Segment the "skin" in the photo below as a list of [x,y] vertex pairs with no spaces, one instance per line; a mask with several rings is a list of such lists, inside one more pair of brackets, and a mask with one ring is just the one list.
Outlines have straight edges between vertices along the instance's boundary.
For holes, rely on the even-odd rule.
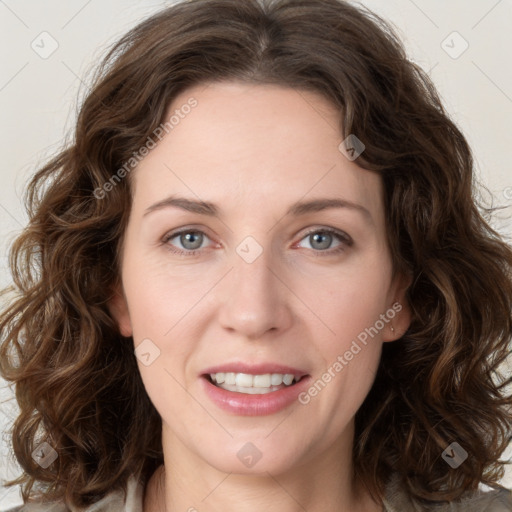
[[[382,181],[379,175],[363,170],[340,153],[340,113],[321,95],[283,87],[226,82],[197,86],[182,92],[169,106],[169,115],[193,96],[199,104],[157,144],[132,173],[133,204],[122,248],[122,287],[110,306],[123,336],[133,336],[134,348],[148,337],[161,353],[149,366],[137,362],[148,395],[163,419],[164,466],[152,476],[145,493],[144,512],[211,511],[239,510],[245,512],[339,511],[374,512],[383,510],[352,477],[351,458],[355,415],[373,384],[383,343],[397,339],[409,326],[410,313],[405,300],[406,281],[401,276],[392,277],[392,263],[386,237]],[[199,375],[208,367],[230,361],[273,362],[304,369],[316,380],[347,350],[359,333],[371,326],[397,301],[404,307],[306,406],[297,402],[277,413],[260,416],[240,416],[221,410],[203,393]],[[172,194],[216,203],[221,216],[211,217],[169,206],[144,215],[147,208]],[[294,202],[318,198],[341,198],[367,208],[368,216],[353,208],[332,208],[296,216],[284,214]],[[177,255],[169,249],[187,251],[193,244],[177,236],[165,242],[166,235],[182,227],[205,232],[197,255]],[[264,251],[253,263],[247,263],[235,250],[248,235],[254,238]],[[263,456],[252,468],[244,467],[236,454],[248,441],[257,446]],[[350,236],[352,245],[334,236],[318,242],[310,234],[326,228],[336,229]]]

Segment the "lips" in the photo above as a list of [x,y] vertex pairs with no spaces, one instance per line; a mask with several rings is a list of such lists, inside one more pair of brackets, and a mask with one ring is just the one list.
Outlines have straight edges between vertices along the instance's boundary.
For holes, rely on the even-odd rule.
[[211,367],[206,369],[202,372],[202,376],[207,376],[214,373],[242,373],[254,375],[271,374],[292,374],[301,377],[308,375],[308,372],[299,368],[273,363],[268,363],[252,364],[240,362],[233,362]]
[[[236,415],[249,416],[261,416],[276,413],[294,404],[299,405],[298,395],[306,389],[311,379],[308,373],[300,368],[271,363],[253,364],[234,362],[208,368],[201,374],[202,388],[207,397],[216,405],[225,411]],[[292,384],[273,387],[263,394],[254,394],[249,391],[250,388],[241,388],[232,385],[233,390],[227,389],[215,385],[210,376],[212,374],[236,374],[259,375],[274,374],[293,375],[299,380]],[[245,390],[240,393],[240,389]]]

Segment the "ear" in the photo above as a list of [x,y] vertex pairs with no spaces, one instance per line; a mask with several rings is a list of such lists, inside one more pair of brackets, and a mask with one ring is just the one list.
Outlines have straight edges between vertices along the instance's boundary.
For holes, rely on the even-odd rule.
[[388,310],[386,311],[385,315],[388,320],[382,338],[384,342],[395,341],[401,338],[410,326],[412,315],[410,305],[407,299],[407,291],[412,282],[412,276],[401,274],[397,274],[394,279],[390,290]]
[[133,333],[128,307],[125,295],[120,284],[119,284],[114,287],[110,300],[108,302],[108,308],[111,314],[118,326],[121,335],[125,337],[131,337]]

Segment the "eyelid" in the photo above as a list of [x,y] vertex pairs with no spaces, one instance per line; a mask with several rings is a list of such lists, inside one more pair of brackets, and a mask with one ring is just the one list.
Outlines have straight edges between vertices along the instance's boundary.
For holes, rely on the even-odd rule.
[[[211,236],[209,236],[204,227],[186,226],[182,228],[177,228],[176,230],[172,230],[167,233],[162,237],[161,241],[164,245],[168,245],[169,240],[173,239],[182,234],[189,233],[199,233],[203,235],[209,239],[213,242],[219,244],[213,241]],[[181,253],[191,254],[204,249],[198,249],[185,251],[180,249],[176,249],[176,252]]]
[[[343,245],[344,244],[350,247],[353,245],[353,239],[345,232],[335,228],[323,226],[314,226],[304,233],[298,241],[294,243],[293,248],[310,235],[316,233],[327,233],[332,235],[340,240],[341,245],[333,249],[319,250],[311,249],[317,256],[334,254],[343,250],[344,250]],[[192,232],[201,234],[213,241],[203,227],[199,228],[194,226],[186,226],[169,232],[164,235],[161,241],[170,251],[178,254],[190,256],[198,253],[204,250],[204,248],[190,250],[174,249],[169,248],[170,245],[168,241],[182,234]]]
[[327,227],[313,227],[301,236],[301,238],[291,247],[295,248],[304,240],[309,236],[315,233],[326,233],[331,235],[339,240],[339,245],[325,250],[316,250],[312,248],[306,248],[313,257],[321,257],[326,258],[338,256],[344,252],[353,245],[353,239],[345,232],[335,228]]
[[299,241],[312,234],[319,232],[323,232],[335,235],[342,239],[346,243],[350,246],[354,244],[352,237],[345,232],[336,228],[321,226],[317,226],[312,228],[302,235],[302,237]]

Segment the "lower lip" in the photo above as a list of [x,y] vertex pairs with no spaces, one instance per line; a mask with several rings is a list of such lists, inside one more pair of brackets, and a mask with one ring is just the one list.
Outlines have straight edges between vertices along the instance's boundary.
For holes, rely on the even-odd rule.
[[272,414],[280,411],[291,405],[293,402],[298,401],[298,395],[308,387],[310,378],[309,376],[303,377],[300,381],[293,385],[282,389],[264,394],[248,394],[229,391],[216,386],[204,376],[201,378],[207,396],[219,407],[224,410],[234,414],[248,416],[260,416]]

